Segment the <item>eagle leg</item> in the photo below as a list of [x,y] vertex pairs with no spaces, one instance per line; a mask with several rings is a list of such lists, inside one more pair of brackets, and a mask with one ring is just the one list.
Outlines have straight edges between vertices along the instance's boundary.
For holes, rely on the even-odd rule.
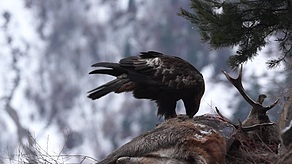
[[157,115],[159,115],[164,116],[165,120],[176,117],[177,115],[175,110],[176,106],[176,100],[166,99],[161,100],[160,98],[160,100],[156,100],[157,106],[158,106],[158,110]]

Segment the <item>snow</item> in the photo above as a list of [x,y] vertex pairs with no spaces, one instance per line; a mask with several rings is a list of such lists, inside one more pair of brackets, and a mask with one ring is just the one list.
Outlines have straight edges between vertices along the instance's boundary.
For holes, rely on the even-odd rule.
[[[236,95],[237,91],[234,87],[231,86],[231,84],[227,86],[225,83],[221,82],[214,82],[214,76],[215,78],[214,72],[214,68],[212,64],[205,66],[201,71],[205,80],[205,93],[202,99],[201,103],[201,107],[199,111],[196,115],[201,115],[207,113],[214,113],[215,111],[215,107],[217,107],[222,114],[228,118],[231,118],[234,111],[233,110],[236,105],[237,105],[238,101],[238,100],[234,99],[235,95]],[[221,76],[220,74],[220,77],[224,77],[223,72]]]
[[[278,48],[274,37],[270,37],[271,42],[268,46],[264,47],[255,58],[251,61],[247,62],[244,66],[244,72],[243,72],[245,77],[253,77],[251,76],[259,77],[261,77],[257,79],[257,81],[260,86],[264,86],[266,87],[262,87],[261,92],[267,92],[267,88],[268,89],[277,83],[278,83],[285,80],[287,76],[283,73],[285,69],[283,65],[281,65],[274,69],[268,69],[267,67],[266,60],[267,62],[267,57],[271,57],[270,56],[269,54],[271,50],[273,54],[279,54],[281,53]],[[249,82],[245,80],[246,81],[245,85],[248,86]]]
[[[0,2],[0,65],[0,124],[1,133],[0,138],[0,156],[5,156],[6,150],[17,155],[19,146],[17,130],[18,126],[4,108],[6,104],[5,98],[11,94],[11,90],[15,87],[14,81],[17,75],[14,66],[20,70],[20,82],[15,91],[10,104],[17,113],[21,127],[30,131],[37,144],[45,151],[52,155],[65,154],[82,154],[98,159],[102,158],[118,146],[130,140],[142,132],[142,126],[149,126],[138,119],[154,117],[153,121],[158,120],[155,115],[156,105],[146,100],[135,100],[130,93],[122,94],[116,94],[112,93],[96,101],[92,101],[86,97],[87,91],[112,79],[113,77],[88,75],[91,64],[101,61],[117,62],[125,55],[136,55],[141,51],[161,49],[158,36],[161,29],[168,20],[161,20],[167,12],[166,7],[171,6],[169,1],[135,1],[137,5],[137,12],[135,17],[125,14],[129,4],[129,0],[113,1],[79,1],[70,10],[75,12],[74,17],[78,27],[69,24],[70,30],[58,33],[52,36],[61,20],[57,17],[69,15],[68,13],[58,15],[58,7],[53,9],[47,8],[48,16],[43,29],[44,39],[37,30],[42,20],[38,16],[37,12],[41,9],[33,4],[31,8],[25,8],[25,1],[12,0]],[[214,55],[210,57],[211,62],[200,69],[204,77],[206,90],[202,100],[200,110],[196,115],[207,113],[213,113],[216,106],[223,115],[229,118],[233,117],[234,111],[240,100],[237,90],[227,81],[223,74],[216,75],[214,64],[218,58]],[[243,84],[246,89],[251,88],[251,78],[261,86],[261,91],[265,92],[276,83],[285,80],[282,67],[272,70],[267,70],[265,64],[268,55],[262,55],[271,51],[278,53],[272,42],[269,47],[264,48],[260,55],[244,65],[243,76]],[[71,149],[65,147],[66,135],[73,131],[81,135],[80,144]],[[50,39],[58,36],[62,37],[55,48],[48,50],[51,44]],[[5,20],[3,16],[3,11],[8,11],[11,15],[10,21],[4,29]],[[185,113],[183,104],[179,101],[177,113]],[[125,53],[125,45],[128,41],[130,48],[130,52]],[[205,56],[204,51],[198,50],[199,59]],[[129,125],[124,125],[125,119],[129,119],[130,114],[131,118]],[[11,51],[18,49],[19,54],[12,55]],[[26,144],[29,140],[22,136],[22,142]],[[8,36],[12,38],[11,45],[7,41]],[[16,64],[13,66],[13,57],[17,58]],[[128,126],[128,133],[124,132],[124,126]],[[116,13],[120,14],[118,19],[113,17]],[[86,4],[91,6],[87,9],[83,8]],[[98,35],[93,40],[90,35]],[[178,50],[183,52],[182,48],[178,46]],[[80,54],[75,55],[75,51],[79,51]],[[185,28],[185,26],[178,26],[179,28]],[[159,10],[156,6],[162,6]],[[183,38],[181,38],[179,42],[183,42]],[[76,162],[73,158],[71,162]]]
[[6,32],[13,36],[13,38],[17,37],[17,39],[13,39],[12,42],[12,47],[16,47],[22,50],[24,50],[27,48],[25,43],[32,42],[37,42],[38,40],[37,34],[35,33],[35,29],[31,26],[35,23],[34,20],[34,16],[31,10],[25,8],[24,3],[17,0],[11,0],[9,1],[1,2],[0,11],[5,11],[10,13],[14,13],[11,15],[9,25],[11,27],[8,27]]
[[124,10],[124,11],[128,9],[129,1],[130,0],[121,0],[117,2],[117,6],[122,10]]

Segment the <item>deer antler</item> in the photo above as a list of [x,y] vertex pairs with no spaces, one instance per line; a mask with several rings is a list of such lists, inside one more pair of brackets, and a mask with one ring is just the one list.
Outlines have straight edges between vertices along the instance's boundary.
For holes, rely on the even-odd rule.
[[248,96],[242,85],[242,66],[240,66],[240,69],[239,74],[237,78],[233,78],[228,75],[225,71],[222,71],[226,77],[238,90],[242,96],[252,107],[251,111],[250,111],[248,116],[243,122],[239,122],[238,130],[245,132],[248,136],[248,137],[253,139],[254,140],[263,142],[268,145],[268,147],[276,153],[277,153],[278,148],[277,150],[278,145],[280,142],[278,135],[274,135],[279,133],[276,125],[270,121],[269,117],[266,112],[271,109],[278,103],[278,98],[275,102],[268,106],[263,106],[262,104],[264,100],[267,96],[263,94],[259,95],[257,101],[255,101]]
[[278,98],[275,102],[268,106],[263,106],[262,104],[264,100],[267,96],[265,95],[260,95],[257,101],[255,101],[248,96],[245,91],[242,84],[242,66],[240,66],[240,69],[239,74],[237,78],[233,78],[230,76],[223,70],[222,71],[226,77],[238,90],[242,96],[253,108],[251,112],[252,114],[253,112],[258,113],[265,114],[266,112],[272,108],[277,104],[279,99]]

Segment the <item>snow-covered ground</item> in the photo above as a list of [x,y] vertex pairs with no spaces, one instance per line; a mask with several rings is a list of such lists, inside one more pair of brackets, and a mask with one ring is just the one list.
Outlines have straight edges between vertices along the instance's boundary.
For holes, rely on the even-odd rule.
[[[227,118],[233,118],[235,110],[242,99],[237,91],[226,79],[222,73],[218,74],[214,66],[218,63],[226,63],[219,57],[207,57],[208,49],[200,43],[200,39],[195,37],[195,32],[187,21],[175,15],[181,5],[186,6],[186,2],[177,2],[148,0],[94,1],[27,1],[12,0],[0,2],[0,128],[1,132],[0,139],[0,162],[9,162],[9,157],[17,160],[22,145],[37,145],[54,157],[63,154],[78,154],[100,159],[117,147],[142,132],[154,127],[157,122],[162,121],[155,116],[156,108],[153,102],[145,100],[136,100],[129,94],[110,94],[96,101],[88,100],[85,92],[113,78],[88,75],[90,65],[99,61],[111,61],[115,62],[126,55],[135,55],[140,51],[150,50],[167,51],[176,50],[171,54],[185,57],[190,53],[186,48],[195,44],[199,45],[200,58],[210,58],[209,62],[200,68],[206,83],[206,89],[198,115],[213,112],[216,106]],[[264,48],[256,58],[244,65],[243,78],[243,85],[248,90],[252,90],[254,84],[261,86],[255,92],[267,93],[278,88],[277,84],[285,81],[284,68],[280,67],[268,71],[265,64],[270,52],[277,53],[277,49],[272,42],[270,46]],[[181,103],[177,105],[179,113],[184,113],[184,108]],[[60,158],[64,162],[81,160],[73,158],[67,160]],[[172,43],[179,46],[177,48],[171,47]],[[235,76],[231,70],[225,70]],[[162,35],[169,30],[169,35]],[[31,137],[27,137],[29,130]],[[169,26],[170,21],[174,26]]]

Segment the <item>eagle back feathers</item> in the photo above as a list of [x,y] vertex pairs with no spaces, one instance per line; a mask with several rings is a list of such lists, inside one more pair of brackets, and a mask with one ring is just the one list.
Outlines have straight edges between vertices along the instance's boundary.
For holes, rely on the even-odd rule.
[[166,87],[172,89],[176,89],[191,88],[198,83],[198,80],[202,79],[202,76],[198,70],[190,64],[178,57],[163,55],[160,53],[150,51],[148,52],[143,52],[138,56],[133,56],[123,59],[119,61],[120,66],[128,71],[130,80],[135,81],[142,83],[154,85],[161,85],[161,87]]

